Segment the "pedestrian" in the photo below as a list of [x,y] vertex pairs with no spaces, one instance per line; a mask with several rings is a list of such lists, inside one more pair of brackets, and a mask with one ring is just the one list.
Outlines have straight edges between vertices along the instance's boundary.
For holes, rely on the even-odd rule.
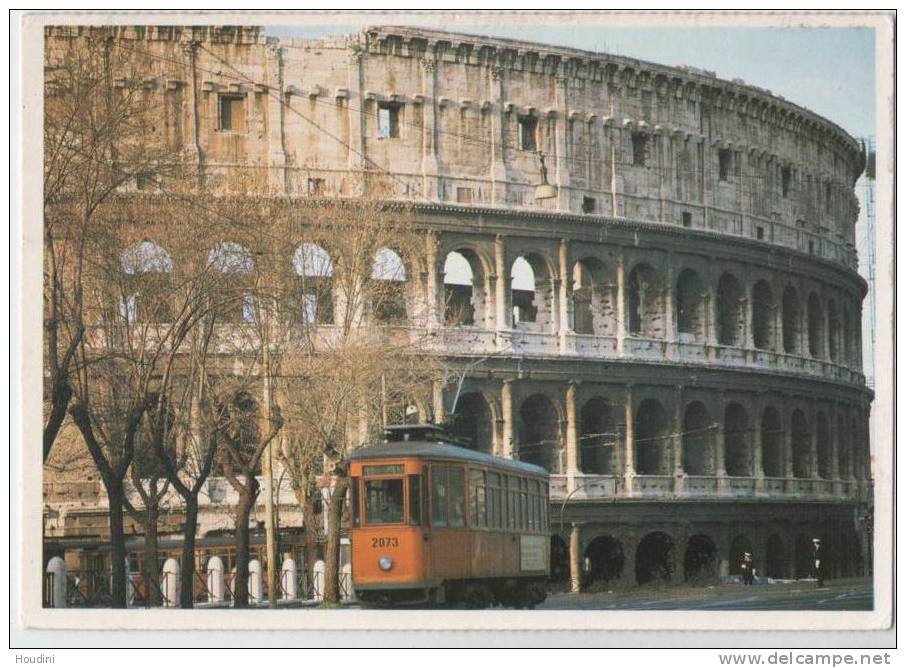
[[821,541],[818,537],[812,540],[813,546],[814,570],[813,574],[817,582],[817,587],[821,589],[824,585],[824,581],[826,572],[826,566]]
[[754,581],[754,564],[752,554],[749,552],[745,552],[743,558],[742,564],[741,565],[743,577],[743,585],[753,585]]

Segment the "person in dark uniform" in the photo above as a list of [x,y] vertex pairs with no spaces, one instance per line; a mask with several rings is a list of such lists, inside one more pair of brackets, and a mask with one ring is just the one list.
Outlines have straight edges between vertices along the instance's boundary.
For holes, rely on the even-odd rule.
[[741,566],[743,577],[743,585],[754,585],[754,564],[752,554],[749,552],[745,552]]
[[812,540],[813,546],[814,568],[813,574],[817,582],[817,587],[820,588],[824,586],[824,582],[826,571],[826,566],[821,541],[818,537]]

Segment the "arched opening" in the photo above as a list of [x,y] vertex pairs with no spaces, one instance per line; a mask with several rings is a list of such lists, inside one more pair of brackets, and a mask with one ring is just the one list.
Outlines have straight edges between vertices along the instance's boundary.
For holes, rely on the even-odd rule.
[[773,347],[773,336],[774,332],[773,315],[775,306],[773,292],[767,282],[762,280],[757,282],[753,288],[752,323],[753,344],[757,349],[768,350]]
[[799,533],[796,539],[795,566],[795,579],[803,579],[812,577],[814,568],[814,552],[812,538],[805,534]]
[[752,476],[752,461],[751,450],[749,446],[749,432],[747,411],[740,403],[730,403],[725,407],[724,422],[724,446],[726,471],[729,476]]
[[818,472],[819,477],[826,480],[832,478],[832,452],[828,422],[824,412],[818,412],[816,419],[816,444]]
[[839,363],[840,341],[840,322],[838,316],[836,304],[833,300],[829,300],[827,305],[828,321],[828,356],[834,363]]
[[792,444],[793,466],[793,476],[796,478],[811,478],[811,454],[810,433],[809,426],[803,411],[797,409],[792,413],[791,428]]
[[676,287],[676,314],[677,330],[681,341],[686,337],[693,341],[704,341],[706,337],[705,324],[706,320],[705,311],[705,296],[702,282],[698,274],[689,268],[679,274]]
[[808,311],[808,330],[809,352],[812,357],[820,357],[823,353],[823,347],[824,329],[823,314],[821,304],[817,294],[813,292],[809,296],[807,309]]
[[123,288],[121,298],[120,314],[127,323],[161,323],[170,321],[172,317],[169,300],[170,296],[170,275],[173,269],[173,264],[169,254],[160,246],[147,239],[126,249],[120,256],[120,264],[123,276]]
[[782,445],[783,431],[780,412],[776,408],[768,406],[763,412],[761,426],[762,467],[766,477],[783,477],[783,456]]
[[663,532],[654,532],[648,534],[641,540],[637,549],[635,566],[636,570],[636,580],[638,584],[670,582],[673,571],[673,539]]
[[636,265],[628,275],[626,287],[626,315],[629,334],[648,338],[660,338],[664,337],[662,291],[655,271],[649,264],[641,263]]
[[372,264],[370,288],[370,296],[371,310],[374,317],[378,322],[387,323],[393,323],[405,320],[407,316],[406,295],[406,286],[407,276],[405,266],[399,254],[386,246],[376,250]]
[[471,449],[488,453],[493,452],[493,422],[491,408],[483,395],[479,392],[469,392],[459,396],[452,418],[452,433],[461,440]]
[[634,427],[634,449],[636,461],[635,466],[636,473],[640,475],[668,475],[672,472],[671,461],[670,432],[668,416],[662,405],[656,399],[646,399],[640,405],[636,413]]
[[518,454],[521,461],[541,466],[552,473],[560,473],[559,458],[560,444],[559,415],[552,401],[543,394],[535,394],[526,399],[520,407],[519,443]]
[[856,531],[849,531],[844,534],[842,543],[843,551],[841,569],[841,575],[844,577],[858,576],[863,574],[862,561],[861,542]]
[[572,297],[573,301],[573,330],[578,334],[611,334],[609,325],[614,317],[614,310],[610,300],[610,292],[604,288],[605,273],[604,266],[600,261],[594,258],[588,257],[576,262],[573,267],[572,275],[573,287]]
[[744,319],[743,315],[742,302],[744,296],[740,283],[733,275],[726,273],[719,278],[717,296],[717,327],[718,343],[721,345],[736,346],[741,344]]
[[690,475],[713,475],[714,469],[712,426],[709,414],[704,404],[698,401],[694,401],[688,405],[685,411],[683,423],[683,470]]
[[850,452],[851,446],[850,439],[850,435],[846,427],[845,420],[842,415],[838,415],[837,422],[838,446],[838,466],[839,478],[844,480],[851,478],[850,457]]
[[580,417],[580,439],[579,443],[580,467],[582,472],[589,474],[612,475],[616,469],[615,461],[617,448],[616,431],[609,402],[605,398],[595,397],[585,403],[581,410]]
[[783,344],[785,353],[796,353],[799,349],[799,343],[801,338],[800,327],[800,313],[799,298],[795,289],[791,286],[787,286],[783,293],[782,310]]
[[553,582],[565,582],[569,580],[570,576],[570,560],[568,547],[565,540],[560,535],[552,535],[550,543],[550,580]]
[[716,581],[718,576],[717,551],[715,544],[707,535],[697,534],[689,537],[684,556],[684,578],[687,583],[703,585]]
[[512,306],[513,326],[538,330],[548,330],[552,324],[552,307],[554,295],[547,263],[541,256],[533,253],[517,257],[513,263],[511,271],[512,289]]
[[742,565],[745,553],[753,553],[751,540],[745,536],[739,535],[732,540],[728,557],[729,559],[729,571],[730,575],[743,575]]
[[473,252],[465,249],[448,253],[444,266],[444,322],[449,325],[485,325],[487,313],[486,292],[481,262]]
[[243,246],[234,242],[226,241],[217,243],[208,255],[208,266],[215,272],[230,275],[230,279],[219,286],[217,310],[224,321],[234,323],[253,323],[256,318],[256,302],[253,290],[253,276],[255,266],[251,252]]
[[779,534],[772,534],[768,539],[766,544],[765,567],[767,577],[776,578],[784,578],[787,574],[787,570],[783,540]]
[[297,307],[294,311],[298,322],[305,324],[332,324],[334,320],[333,279],[333,268],[330,256],[323,247],[312,243],[303,243],[296,249],[293,259],[293,268],[298,279],[296,297]]
[[599,536],[592,541],[585,550],[585,575],[587,584],[594,582],[605,582],[617,579],[622,573],[625,560],[621,544],[618,540],[610,536]]

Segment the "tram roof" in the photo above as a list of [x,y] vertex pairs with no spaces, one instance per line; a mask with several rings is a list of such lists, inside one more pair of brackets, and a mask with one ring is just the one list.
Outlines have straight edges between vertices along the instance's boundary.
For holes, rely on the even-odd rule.
[[407,457],[412,458],[462,461],[507,470],[525,475],[548,477],[548,471],[540,466],[499,457],[442,442],[415,440],[391,441],[356,449],[347,455],[347,461],[365,461]]

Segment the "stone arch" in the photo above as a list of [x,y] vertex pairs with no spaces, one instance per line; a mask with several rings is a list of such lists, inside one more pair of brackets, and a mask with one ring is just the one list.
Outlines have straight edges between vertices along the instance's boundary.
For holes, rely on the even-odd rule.
[[663,295],[660,277],[656,271],[648,264],[644,262],[638,262],[627,275],[625,296],[626,304],[625,312],[627,331],[630,335],[651,338],[663,338],[665,333],[663,319]]
[[790,425],[792,441],[793,477],[798,478],[811,478],[811,436],[808,422],[804,413],[800,408],[793,411]]
[[663,532],[655,531],[644,536],[638,545],[635,563],[636,580],[638,584],[645,584],[651,582],[670,582],[674,571],[674,542],[671,536]]
[[618,539],[608,535],[602,535],[597,537],[589,543],[584,552],[586,584],[594,582],[606,582],[618,579],[622,574],[625,564],[625,558],[622,545]]
[[787,569],[786,556],[783,539],[779,534],[775,533],[769,536],[766,543],[766,552],[764,561],[765,565],[765,576],[773,578],[784,578],[787,574]]
[[371,311],[377,322],[388,323],[399,322],[405,320],[408,314],[407,303],[407,273],[405,264],[400,254],[396,250],[385,246],[376,250],[373,257],[370,278],[370,300]]
[[686,408],[683,420],[683,470],[690,475],[714,475],[714,465],[712,421],[704,402],[699,401],[693,401]]
[[820,478],[827,480],[832,478],[832,453],[830,432],[827,418],[823,411],[818,411],[816,418],[815,432],[818,474]]
[[315,243],[305,242],[296,247],[293,257],[293,269],[297,279],[295,306],[293,313],[297,321],[308,324],[332,324],[334,320],[333,277],[333,263],[327,250]]
[[762,465],[765,477],[784,477],[783,444],[783,427],[780,412],[771,405],[764,409],[761,419],[761,435]]
[[743,559],[746,552],[754,554],[752,542],[747,536],[741,535],[736,535],[731,542],[728,556],[729,562],[729,573],[732,575],[741,575],[743,571],[742,566]]
[[491,406],[482,393],[477,391],[464,393],[459,396],[453,413],[451,430],[453,434],[464,441],[470,449],[488,453],[493,453],[494,431],[494,420]]
[[170,276],[173,270],[173,264],[170,254],[162,247],[147,239],[127,248],[120,254],[120,266],[123,280],[120,313],[124,320],[130,323],[143,322],[169,322],[172,315],[169,302],[170,290]]
[[616,473],[616,461],[618,440],[611,406],[608,400],[598,395],[585,402],[580,412],[579,455],[580,470],[584,473],[588,474],[611,475]]
[[661,403],[657,399],[647,398],[640,403],[635,415],[634,432],[635,472],[640,475],[669,475],[672,471],[671,463],[672,457],[670,420],[666,411]]
[[703,342],[706,337],[706,297],[702,281],[698,273],[691,269],[684,269],[677,278],[675,297],[676,307],[676,318],[678,338],[689,337],[694,341]]
[[613,333],[613,321],[615,317],[615,309],[611,299],[611,292],[608,288],[605,264],[595,257],[587,256],[575,262],[572,270],[573,330],[578,334],[595,334],[604,335]]
[[219,307],[221,317],[228,322],[237,323],[241,322],[250,323],[255,321],[256,311],[252,275],[255,271],[255,262],[249,249],[235,242],[229,241],[220,241],[210,250],[207,260],[208,267],[216,272],[229,275],[230,279],[221,283],[217,288],[222,297]]
[[513,326],[548,331],[552,329],[554,318],[554,309],[555,297],[552,278],[554,274],[548,259],[537,252],[527,252],[517,256],[511,266],[510,277],[512,281],[512,310]]
[[736,277],[729,273],[723,273],[718,281],[717,298],[717,338],[720,345],[737,346],[742,344],[744,316],[742,305],[744,294],[740,283]]
[[792,285],[788,285],[784,290],[782,302],[782,329],[783,345],[785,353],[795,353],[799,351],[801,336],[801,317],[799,299],[798,293]]
[[553,473],[560,473],[559,457],[561,440],[560,435],[560,416],[556,404],[544,394],[538,393],[530,396],[523,401],[519,410],[519,441],[518,452],[520,460],[540,466]]
[[811,356],[816,358],[823,355],[823,344],[824,332],[823,311],[819,297],[814,291],[809,296],[807,306],[808,336],[809,352]]
[[684,580],[688,583],[705,584],[716,580],[718,575],[718,566],[717,549],[714,542],[709,536],[702,534],[695,534],[688,539],[684,555]]
[[725,466],[728,476],[752,476],[752,459],[749,434],[749,420],[747,412],[741,404],[732,401],[724,409],[724,440],[723,444],[725,456]]
[[834,300],[830,299],[827,304],[828,335],[827,339],[828,347],[828,358],[835,363],[839,363],[840,359],[840,331],[841,327],[836,304]]
[[769,350],[773,348],[774,327],[773,316],[775,304],[773,291],[767,281],[761,280],[754,285],[752,293],[752,336],[755,349]]
[[444,323],[450,325],[476,325],[485,326],[489,315],[489,297],[486,283],[487,273],[484,263],[475,251],[466,247],[459,247],[446,254],[444,265]]
[[803,533],[800,533],[796,535],[795,551],[794,576],[797,580],[812,577],[814,565],[813,556],[812,537]]
[[564,538],[556,534],[552,534],[550,541],[550,580],[553,582],[564,582],[570,580],[570,559],[568,546]]

